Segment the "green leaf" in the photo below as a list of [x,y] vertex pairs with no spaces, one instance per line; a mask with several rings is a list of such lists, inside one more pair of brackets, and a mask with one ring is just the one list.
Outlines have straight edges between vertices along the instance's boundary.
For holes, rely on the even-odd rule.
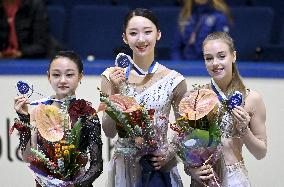
[[204,144],[206,146],[208,145],[209,141],[209,131],[198,129],[194,129],[190,135],[189,134],[188,139],[197,139],[201,140]]
[[119,121],[114,113],[114,112],[108,110],[104,111],[117,123],[119,123]]
[[69,162],[67,166],[66,164],[66,168],[68,168],[66,172],[65,171],[65,175],[66,179],[68,177],[73,177],[75,173],[79,170],[79,164],[75,161],[77,161],[77,157],[80,153],[80,152],[73,150],[74,151],[70,152],[69,157]]
[[74,145],[76,149],[79,145],[80,136],[82,127],[81,119],[79,118],[78,120],[74,125],[71,131],[72,142]]
[[65,176],[64,177],[65,179],[69,179],[70,180],[71,178],[71,181],[73,176],[74,178],[74,176],[79,169],[80,168],[79,164],[73,164],[75,165],[71,165],[73,166],[69,168]]
[[215,144],[219,144],[221,141],[221,132],[219,127],[217,123],[217,122],[213,123],[212,123],[209,128],[209,130],[210,142],[214,142]]

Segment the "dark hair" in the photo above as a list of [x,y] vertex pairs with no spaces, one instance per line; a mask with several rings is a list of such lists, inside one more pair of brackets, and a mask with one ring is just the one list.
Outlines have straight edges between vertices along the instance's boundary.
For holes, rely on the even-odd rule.
[[51,58],[48,68],[48,72],[50,69],[50,67],[53,61],[59,58],[67,58],[74,62],[77,66],[79,73],[82,73],[83,71],[83,63],[79,55],[73,51],[59,51],[55,56]]
[[[235,90],[239,90],[245,97],[246,89],[246,88],[242,80],[237,67],[236,62],[235,63],[231,62],[233,63],[232,68],[232,80],[228,87],[227,92],[228,92]],[[203,42],[202,47],[204,50],[204,47],[208,41],[215,40],[219,39],[225,42],[228,46],[231,53],[233,53],[235,50],[236,52],[235,47],[233,39],[230,37],[228,33],[224,32],[213,32],[206,37]]]
[[141,16],[146,18],[153,22],[154,25],[156,26],[157,30],[160,30],[160,27],[159,26],[157,17],[155,16],[153,12],[148,9],[141,8],[137,8],[133,10],[126,15],[124,19],[123,30],[124,33],[126,30],[126,28],[130,19],[135,16]]

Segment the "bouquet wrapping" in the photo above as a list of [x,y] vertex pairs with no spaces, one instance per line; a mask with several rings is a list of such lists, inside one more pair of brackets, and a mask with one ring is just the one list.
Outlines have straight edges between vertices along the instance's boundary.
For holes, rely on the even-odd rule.
[[[175,141],[177,145],[179,151],[177,153],[183,162],[191,167],[199,167],[205,164],[214,165],[219,158],[221,151],[221,135],[220,130],[218,126],[219,121],[218,112],[218,105],[219,103],[217,95],[212,91],[208,89],[199,89],[192,92],[186,97],[182,99],[179,105],[179,112],[181,116],[174,124],[171,124],[171,128],[178,133]],[[212,179],[203,185],[210,186],[220,186],[220,182],[218,177],[215,172],[213,180]]]

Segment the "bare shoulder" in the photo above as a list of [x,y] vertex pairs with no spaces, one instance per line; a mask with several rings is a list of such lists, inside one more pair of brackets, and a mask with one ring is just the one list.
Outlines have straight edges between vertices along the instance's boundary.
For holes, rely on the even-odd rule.
[[248,94],[246,99],[246,103],[257,104],[255,103],[263,102],[262,95],[261,97],[260,93],[254,90],[250,90]]
[[253,116],[257,113],[260,114],[265,114],[266,112],[265,105],[263,100],[262,97],[259,92],[252,90],[251,89],[246,99],[245,103],[245,107],[248,112]]

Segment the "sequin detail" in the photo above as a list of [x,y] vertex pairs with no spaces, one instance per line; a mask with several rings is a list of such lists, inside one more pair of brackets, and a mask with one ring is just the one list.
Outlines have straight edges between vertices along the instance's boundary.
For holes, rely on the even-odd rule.
[[[182,82],[185,78],[179,74],[175,71],[171,71],[167,74],[162,76],[154,75],[147,83],[140,86],[136,84],[132,84],[128,82],[121,85],[120,90],[121,94],[135,97],[138,103],[144,105],[146,109],[155,109],[155,125],[157,125],[161,131],[162,137],[163,135],[161,144],[165,144],[168,142],[167,137],[168,124],[169,120],[169,115],[171,108],[172,103],[174,99],[173,91],[181,81]],[[134,187],[138,186],[141,179],[141,167],[138,162],[137,158],[131,158],[124,156],[119,153],[121,149],[132,151],[132,149],[126,139],[119,138],[118,142],[115,145],[115,155],[111,162],[110,170],[109,174],[108,187],[118,186],[121,187]],[[171,177],[172,187],[182,186],[179,175],[177,170],[171,169]]]
[[226,165],[226,170],[227,168],[228,173],[235,172],[236,170],[245,169],[246,171],[246,168],[243,160],[240,161],[235,163],[231,165]]
[[[144,104],[146,105],[146,109],[155,109],[156,123],[161,129],[162,132],[167,132],[168,128],[168,115],[170,112],[173,93],[174,88],[185,78],[181,76],[176,76],[179,74],[175,71],[171,71],[170,73],[161,79],[155,80],[151,86],[147,87],[139,87],[134,84],[129,84],[129,83],[124,86],[121,91],[123,95],[126,95],[135,97],[139,104]],[[166,133],[164,133],[165,135],[163,139],[165,140],[166,138]]]
[[221,134],[223,138],[229,138],[236,137],[240,137],[240,135],[236,128],[235,129],[234,121],[233,117],[229,111],[225,110],[223,105],[221,105],[219,109],[222,113],[223,110],[223,116],[220,125]]

